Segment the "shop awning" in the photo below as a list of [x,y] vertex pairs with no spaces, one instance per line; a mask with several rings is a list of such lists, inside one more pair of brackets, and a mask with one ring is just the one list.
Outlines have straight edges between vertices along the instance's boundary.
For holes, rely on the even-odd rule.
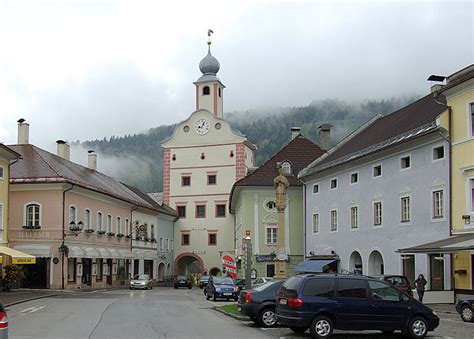
[[89,248],[85,248],[85,257],[90,258],[100,258],[101,256],[99,252],[96,248],[88,247]]
[[37,257],[41,257],[48,258],[52,257],[51,251],[51,247],[46,245],[27,244],[25,245],[18,245],[14,247],[14,249],[23,252],[33,255]]
[[415,246],[407,248],[399,249],[395,252],[407,254],[414,253],[450,253],[467,250],[474,250],[474,233],[468,234],[462,234],[454,235],[444,239]]
[[306,260],[296,265],[295,265],[294,269],[296,272],[307,273],[319,273],[323,272],[324,268],[332,263],[336,261],[337,260],[331,259],[333,260],[323,259],[317,259],[313,260]]
[[68,257],[73,258],[80,258],[85,256],[85,251],[81,248],[77,246],[71,246],[69,249]]
[[36,257],[32,255],[4,246],[0,246],[0,253],[11,257],[12,259],[12,264],[35,264],[36,262]]

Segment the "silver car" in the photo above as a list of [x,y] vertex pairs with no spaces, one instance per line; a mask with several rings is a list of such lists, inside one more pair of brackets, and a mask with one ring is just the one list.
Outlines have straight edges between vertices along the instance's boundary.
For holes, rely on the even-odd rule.
[[8,328],[9,324],[7,314],[2,304],[0,304],[0,339],[7,339],[8,337]]
[[148,274],[138,274],[131,280],[130,284],[130,288],[131,290],[136,289],[152,289],[153,287],[153,281]]

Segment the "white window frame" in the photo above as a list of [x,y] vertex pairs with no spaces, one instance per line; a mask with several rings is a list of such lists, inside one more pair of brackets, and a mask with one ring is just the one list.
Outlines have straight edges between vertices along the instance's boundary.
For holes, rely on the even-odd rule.
[[[376,164],[372,165],[372,178],[375,179],[383,177],[383,167],[381,163]],[[374,172],[376,167],[377,167],[380,166],[380,175],[377,176],[376,177]]]
[[280,166],[282,167],[284,174],[285,175],[291,175],[292,173],[292,168],[291,164],[287,161],[283,161],[285,162],[282,162]]
[[[78,217],[77,219],[78,210],[76,206],[72,204],[70,204],[68,210],[68,225],[72,222],[77,223]],[[71,209],[74,209],[74,214],[73,219],[71,219]]]
[[[91,229],[91,210],[87,208],[84,211],[84,229]],[[88,213],[90,214],[87,214]]]
[[[446,158],[446,148],[444,144],[435,144],[431,149],[431,157],[432,163],[433,163],[445,160]],[[435,149],[439,148],[442,147],[443,149],[443,157],[441,158],[435,159],[434,156],[435,152],[434,154]]]
[[[354,172],[350,173],[349,182],[350,180],[350,185],[357,185],[359,182],[360,176],[359,171]],[[355,175],[353,174],[357,174],[357,180],[356,182],[352,182],[352,175]]]
[[[412,221],[412,201],[411,194],[402,194],[404,195],[400,195],[400,208],[399,212],[400,220],[400,224],[405,226],[406,225],[411,225]],[[409,209],[405,210],[403,201],[408,201],[408,208]],[[408,219],[405,219],[405,213],[409,214],[408,215]]]
[[[354,205],[350,206],[350,228],[353,232],[354,231],[359,229],[359,206],[357,205]],[[355,224],[355,228],[353,221],[354,221],[353,216],[353,209],[355,209],[356,213]]]
[[[320,188],[320,184],[319,182],[314,184],[313,183],[313,188],[312,193],[315,194],[319,194],[320,190],[321,186]],[[314,188],[317,186],[318,188],[318,192],[314,192]]]
[[[382,228],[383,226],[383,201],[381,200],[374,200],[372,204],[372,214],[373,224],[373,228]],[[380,223],[377,223],[378,219],[377,220],[378,216],[376,212],[376,204],[380,204]]]
[[[331,178],[329,182],[329,186],[330,190],[336,190],[338,187],[338,178],[336,177],[332,178]],[[336,185],[336,187],[332,188],[332,183],[335,179]]]
[[3,223],[4,217],[4,204],[2,203],[0,203],[0,231],[3,231],[4,229],[4,221]]
[[471,101],[467,103],[467,118],[468,124],[467,128],[468,128],[467,134],[467,138],[465,139],[473,139],[474,137],[474,119],[472,114],[471,113],[471,107],[472,105],[474,109],[474,101]]
[[121,234],[121,218],[122,217],[118,216],[116,218],[116,232],[117,234]]
[[[406,153],[408,154],[404,154],[399,157],[399,167],[400,171],[404,171],[408,170],[412,168],[412,157],[411,153]],[[402,160],[405,158],[409,158],[409,166],[405,167],[402,167]]]
[[107,233],[111,233],[112,231],[112,226],[113,228],[112,222],[113,224],[113,218],[111,214],[107,214],[107,221],[106,219],[107,225]]
[[163,251],[164,249],[164,241],[163,237],[160,237],[159,240],[159,247],[160,251]]
[[[431,217],[432,221],[444,221],[446,216],[445,201],[446,199],[445,192],[444,188],[432,188],[431,191],[431,202],[432,210]],[[436,215],[437,206],[435,196],[435,194],[440,192],[442,193],[442,197],[441,204],[439,207],[441,209],[442,213],[441,215]]]
[[27,207],[30,205],[38,205],[39,207],[39,217],[38,224],[41,228],[42,224],[42,204],[38,202],[32,201],[31,201],[24,204],[23,211],[23,225],[27,225]]
[[[333,233],[338,232],[338,210],[336,209],[331,209],[330,212],[330,232]],[[336,213],[333,213],[334,212]],[[336,227],[333,227],[334,226]]]
[[99,211],[97,211],[96,216],[96,230],[99,231],[103,231],[103,216],[104,216],[103,212]]
[[125,233],[123,234],[127,235],[131,234],[130,226],[130,222],[128,218],[126,218],[125,221]]
[[[318,212],[317,211],[312,213],[312,233],[315,234],[319,233],[320,227],[320,216]],[[316,223],[314,222],[317,221]]]
[[[273,246],[277,245],[278,237],[277,239],[278,233],[277,234],[278,226],[277,224],[266,224],[265,227],[265,245],[268,245]],[[272,242],[268,242],[268,231],[271,230],[272,230],[270,235],[271,241]]]
[[1,168],[0,173],[0,180],[4,180],[5,176],[5,167],[2,165],[0,165],[0,170]]

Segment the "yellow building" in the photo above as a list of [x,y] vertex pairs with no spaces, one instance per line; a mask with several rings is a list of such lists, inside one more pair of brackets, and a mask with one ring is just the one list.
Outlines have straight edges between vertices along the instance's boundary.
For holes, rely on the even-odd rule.
[[448,130],[450,135],[451,187],[450,191],[451,231],[452,235],[442,247],[443,250],[453,252],[452,269],[455,290],[459,294],[472,294],[474,289],[474,151],[474,65],[470,65],[446,78],[445,84],[432,86],[435,96],[445,96],[447,109],[440,117],[440,125]]

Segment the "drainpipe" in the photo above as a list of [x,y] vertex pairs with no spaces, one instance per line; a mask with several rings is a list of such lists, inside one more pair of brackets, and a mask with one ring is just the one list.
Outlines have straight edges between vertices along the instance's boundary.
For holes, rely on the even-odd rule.
[[[137,210],[138,209],[138,205],[135,205],[135,207],[131,209],[130,216],[130,222],[129,226],[130,236],[130,252],[133,253],[132,251],[133,237],[133,230],[132,232],[133,226],[133,211]],[[132,265],[130,265],[130,273],[129,271],[130,279],[133,275],[132,270]],[[134,258],[133,255],[131,261],[135,259]]]
[[303,237],[304,235],[303,242],[303,261],[306,260],[306,217],[307,219],[306,212],[307,208],[306,207],[307,202],[306,195],[306,185],[303,181]]
[[[74,183],[73,185],[72,183],[70,188],[63,191],[62,202],[63,207],[62,214],[62,246],[66,245],[65,244],[65,196],[66,192],[71,191],[74,187]],[[61,289],[64,290],[64,252],[62,252],[61,255],[62,268],[61,272],[62,276],[62,280]]]

